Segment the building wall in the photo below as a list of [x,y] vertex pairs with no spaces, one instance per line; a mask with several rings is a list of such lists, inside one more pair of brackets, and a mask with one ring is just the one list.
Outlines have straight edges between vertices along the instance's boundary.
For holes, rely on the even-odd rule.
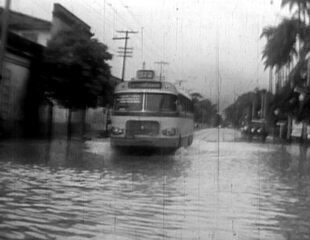
[[70,28],[70,26],[69,26],[65,23],[59,18],[55,16],[53,18],[52,24],[51,35],[53,36],[58,33],[57,32],[65,30],[69,30]]
[[[87,36],[91,37],[90,28],[81,20],[59,4],[55,4],[54,7],[52,23],[51,32],[51,36],[55,35],[59,32],[65,30],[69,30],[77,25],[84,26],[80,34],[84,34]],[[67,123],[69,110],[60,106],[55,104],[53,108],[53,116],[52,123],[53,121],[52,132],[52,136],[63,136],[67,134]],[[103,130],[104,125],[100,120],[104,118],[103,114],[102,109],[87,109],[85,119],[86,131],[96,130],[97,131]],[[79,110],[80,111],[73,111],[71,116],[72,130],[72,136],[80,136],[82,132],[83,118],[83,111]],[[42,132],[46,132],[46,128],[49,127],[44,123],[48,122],[49,115],[48,110],[48,106],[43,106],[41,112],[41,117],[42,121],[45,126],[45,130]]]
[[53,12],[52,27],[51,32],[52,36],[56,34],[57,34],[57,32],[79,26],[80,35],[81,34],[90,37],[94,34],[90,33],[91,27],[88,25],[82,20],[76,16],[71,12],[67,9],[62,6],[61,4],[55,3],[54,6]]
[[16,55],[12,54],[6,54],[5,59],[4,65],[5,73],[4,78],[0,85],[0,111],[2,124],[4,129],[2,129],[6,134],[13,135],[19,135],[21,130],[21,123],[23,119],[23,101],[25,94],[27,82],[29,75],[29,67],[30,61],[26,59]]
[[[16,51],[21,51],[20,53],[16,52],[14,54],[10,53],[6,53],[5,64],[5,77],[0,83],[0,135],[4,131],[12,135],[22,135],[22,122],[24,118],[23,113],[23,102],[27,89],[30,72],[31,56],[34,54],[33,49],[28,49],[27,44],[25,48],[22,39],[17,42],[12,42],[13,46],[9,46]],[[60,31],[74,27],[73,25],[68,24],[68,20],[73,19],[73,24],[80,24],[85,27],[81,33],[91,37],[90,28],[76,17],[71,14],[68,10],[64,10],[61,6],[57,5],[57,11],[61,11],[61,14],[53,14],[53,19],[50,30],[38,30],[34,29],[22,30],[16,30],[12,32],[23,38],[32,41],[46,47],[48,41],[53,35]],[[53,109],[53,123],[54,133],[62,135],[66,134],[66,130],[68,113],[68,109],[55,105]],[[86,117],[87,129],[90,129],[92,124],[96,130],[101,130],[105,125],[101,123],[103,117],[102,109],[90,110]],[[73,134],[77,134],[81,133],[82,120],[84,115],[82,111],[77,111],[72,113],[72,120]],[[39,112],[42,125],[41,130],[42,133],[48,133],[48,128],[50,112],[48,106],[42,106]],[[25,52],[29,58],[23,57]],[[22,44],[23,48],[18,44]],[[66,21],[61,17],[64,17]]]
[[[108,124],[107,120],[107,109],[101,107],[96,109],[91,108],[87,109],[85,113],[85,130],[84,134],[89,135],[98,135],[108,130],[106,128]],[[66,137],[67,133],[68,116],[69,112],[68,109],[61,107],[55,104],[53,108],[52,121],[52,133],[51,133],[53,137]],[[83,133],[82,131],[83,127],[83,110],[77,110],[72,112],[71,121],[72,132],[72,136],[81,137]],[[42,106],[40,110],[41,127],[42,127],[41,131],[44,135],[48,135],[48,124],[50,115],[49,110],[49,106]]]
[[51,37],[51,33],[50,31],[42,30],[24,30],[20,31],[11,31],[13,32],[20,36],[29,40],[37,43],[43,46],[47,46],[47,43],[48,41]]

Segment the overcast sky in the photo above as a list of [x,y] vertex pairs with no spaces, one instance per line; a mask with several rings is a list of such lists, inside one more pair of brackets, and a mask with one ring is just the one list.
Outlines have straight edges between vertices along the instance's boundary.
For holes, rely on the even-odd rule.
[[[118,47],[122,47],[125,42],[118,40],[112,40],[113,37],[122,37],[116,30],[133,30],[139,33],[130,35],[128,46],[133,48],[133,58],[128,59],[126,67],[126,79],[133,77],[136,70],[142,67],[142,62],[146,61],[146,67],[159,71],[159,65],[154,64],[155,61],[165,61],[170,63],[163,68],[167,81],[187,80],[183,82],[184,86],[198,92],[215,101],[217,94],[218,78],[220,82],[220,95],[222,108],[232,101],[234,97],[234,88],[237,95],[255,88],[255,87],[264,88],[268,87],[268,73],[264,71],[264,67],[261,58],[261,52],[265,41],[259,37],[264,26],[276,24],[280,18],[280,0],[143,0],[12,0],[11,10],[18,11],[51,21],[53,4],[57,1],[89,25],[97,38],[108,45],[110,52],[115,55],[111,63],[113,76],[121,77],[122,59],[117,56]],[[5,0],[1,0],[2,7]]]

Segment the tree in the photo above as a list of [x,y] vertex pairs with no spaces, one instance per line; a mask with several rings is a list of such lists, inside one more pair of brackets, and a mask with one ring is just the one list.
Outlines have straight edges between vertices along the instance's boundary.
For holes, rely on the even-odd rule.
[[265,67],[271,67],[271,68],[275,67],[280,68],[290,62],[297,53],[296,44],[296,39],[298,32],[297,27],[298,21],[294,19],[285,19],[276,27],[268,27],[263,30],[262,37],[267,37],[267,42],[264,49],[262,54],[265,61]]
[[[263,58],[265,61],[265,67],[275,68],[278,70],[285,65],[291,63],[293,59],[297,60],[297,63],[290,73],[289,76],[289,83],[275,96],[273,106],[275,106],[288,116],[294,116],[301,120],[305,120],[309,116],[304,112],[306,108],[300,108],[301,104],[299,104],[298,95],[295,91],[296,88],[305,88],[306,78],[305,79],[306,65],[306,57],[310,50],[310,0],[282,0],[282,7],[288,6],[292,14],[289,18],[284,18],[278,26],[268,26],[264,28],[261,37],[266,37],[267,41],[262,54]],[[307,104],[303,104],[303,106],[307,106]]]
[[239,127],[240,123],[243,121],[250,121],[252,116],[252,112],[253,102],[257,102],[255,92],[251,91],[243,94],[237,98],[235,102],[227,107],[224,111],[225,115],[225,121],[228,122],[232,123],[234,127]]
[[[243,94],[238,97],[235,102],[230,105],[224,110],[225,116],[225,121],[231,123],[235,127],[239,127],[244,123],[249,122],[253,119],[256,119],[261,117],[262,115],[258,114],[263,110],[261,105],[263,96],[267,96],[268,99],[272,99],[272,98],[271,94],[264,89],[256,89],[253,91],[251,91]],[[266,117],[264,114],[263,116],[268,119],[269,117],[268,112],[270,111],[266,111]],[[268,109],[270,109],[270,106],[267,106]]]
[[310,0],[282,0],[282,7],[289,6],[291,12],[297,5],[297,11],[289,18],[285,18],[280,22],[278,26],[268,26],[264,28],[261,37],[266,37],[267,42],[263,51],[263,59],[265,59],[265,66],[273,68],[274,67],[280,68],[286,64],[291,62],[294,56],[300,54],[298,61],[302,61],[310,49],[309,43],[310,37],[309,23],[310,17]]
[[200,93],[196,92],[194,92],[190,94],[192,98],[193,104],[194,104],[203,99],[203,97]]
[[217,110],[216,105],[212,103],[209,99],[204,99],[204,97],[198,92],[194,92],[189,95],[191,95],[194,109],[194,121],[197,123],[202,123],[211,125],[212,121],[215,119]]
[[68,136],[70,139],[71,123],[71,111],[78,109],[85,110],[89,107],[96,107],[98,102],[98,97],[103,98],[107,103],[110,98],[108,97],[112,90],[112,86],[109,81],[110,77],[110,67],[106,62],[113,57],[107,50],[107,46],[95,39],[92,39],[81,32],[78,26],[73,29],[62,31],[53,37],[48,43],[44,58],[45,92],[47,97],[54,100],[60,105],[69,109],[68,122]]
[[288,6],[290,7],[288,8],[292,11],[295,6],[297,6],[297,10],[294,14],[295,17],[296,15],[299,20],[301,19],[301,15],[303,16],[303,20],[306,21],[306,18],[310,16],[310,1],[308,0],[282,0],[281,6],[283,7]]
[[213,103],[208,99],[202,99],[204,100],[196,101],[194,104],[194,121],[197,122],[205,124],[211,124],[213,119],[215,118],[215,114],[217,113],[217,109],[215,104],[211,104]]

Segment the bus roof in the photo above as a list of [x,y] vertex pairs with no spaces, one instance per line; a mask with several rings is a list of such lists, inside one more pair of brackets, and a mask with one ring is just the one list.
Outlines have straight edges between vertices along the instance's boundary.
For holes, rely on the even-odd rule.
[[188,93],[183,89],[177,87],[176,90],[177,88],[178,93],[192,100],[192,98],[190,94]]

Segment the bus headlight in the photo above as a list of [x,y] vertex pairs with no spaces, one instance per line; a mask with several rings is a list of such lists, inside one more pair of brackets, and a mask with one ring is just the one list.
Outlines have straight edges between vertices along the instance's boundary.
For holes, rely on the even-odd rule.
[[116,127],[112,127],[111,131],[113,135],[120,135],[124,133],[124,129],[123,129]]
[[162,134],[166,136],[175,136],[177,131],[176,132],[176,128],[169,128],[162,130]]

